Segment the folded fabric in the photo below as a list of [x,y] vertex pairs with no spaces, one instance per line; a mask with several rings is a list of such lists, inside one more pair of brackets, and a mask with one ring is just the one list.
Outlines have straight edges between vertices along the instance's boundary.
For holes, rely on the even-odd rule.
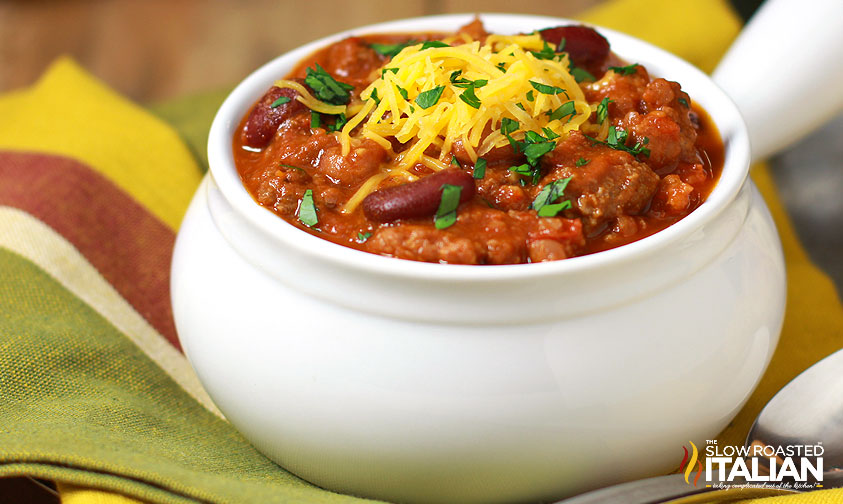
[[[365,500],[324,491],[292,475],[262,456],[223,419],[199,384],[180,350],[169,303],[169,263],[177,225],[205,169],[193,154],[204,152],[207,126],[220,97],[212,96],[173,103],[156,109],[170,124],[115,94],[70,61],[60,59],[33,88],[0,96],[0,451],[0,477],[28,475],[57,481],[65,503],[127,503],[134,498],[152,502],[349,502]],[[771,207],[783,239],[788,269],[788,310],[779,347],[765,376],[744,409],[719,438],[722,444],[741,444],[754,416],[776,391],[804,368],[843,345],[843,312],[832,283],[810,263],[783,211],[766,168],[758,165],[752,175]],[[618,0],[584,16],[587,21],[616,28],[657,43],[709,71],[739,30],[739,21],[720,0]],[[770,499],[791,502],[843,502],[843,489]]]

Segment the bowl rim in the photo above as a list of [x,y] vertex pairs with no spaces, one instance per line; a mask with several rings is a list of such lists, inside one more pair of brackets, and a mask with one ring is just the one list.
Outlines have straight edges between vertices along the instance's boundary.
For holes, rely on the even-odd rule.
[[[281,54],[254,71],[236,86],[217,111],[208,136],[209,173],[225,199],[237,213],[277,243],[319,260],[334,263],[369,274],[421,281],[495,282],[506,280],[577,274],[615,266],[627,266],[686,239],[722,213],[743,187],[749,173],[750,147],[746,126],[735,104],[710,77],[686,61],[656,46],[615,30],[571,19],[520,14],[472,13],[415,17],[363,26],[324,37]],[[622,246],[591,254],[556,261],[505,265],[472,265],[429,263],[383,256],[350,248],[315,236],[292,225],[255,201],[245,188],[233,162],[232,136],[243,115],[274,81],[286,74],[302,59],[320,48],[349,36],[377,33],[392,33],[451,30],[469,22],[476,16],[495,31],[501,32],[500,25],[533,25],[534,29],[567,24],[585,24],[595,28],[608,39],[614,50],[617,44],[621,45],[621,57],[630,52],[649,55],[641,61],[649,70],[653,65],[652,59],[686,77],[678,79],[685,90],[685,79],[707,89],[704,98],[695,102],[716,103],[717,113],[705,106],[720,134],[725,150],[723,169],[720,178],[709,196],[699,207],[679,221],[652,235]]]

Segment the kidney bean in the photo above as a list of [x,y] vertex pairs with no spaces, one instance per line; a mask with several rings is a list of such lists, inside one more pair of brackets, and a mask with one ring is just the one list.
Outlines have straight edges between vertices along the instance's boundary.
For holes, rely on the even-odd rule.
[[472,176],[462,171],[454,169],[447,169],[412,182],[379,190],[368,195],[362,202],[363,212],[368,219],[381,222],[389,222],[400,219],[417,218],[434,215],[439,206],[441,198],[441,189],[444,184],[461,186],[460,203],[470,200],[475,193],[475,183]]
[[563,50],[568,53],[575,66],[581,67],[593,73],[598,72],[610,51],[609,43],[605,38],[592,28],[580,25],[571,25],[545,29],[540,31],[541,37],[549,43],[557,45],[564,39],[565,45]]
[[[272,86],[266,93],[255,105],[250,113],[242,132],[242,140],[245,145],[256,148],[263,148],[270,142],[279,126],[284,120],[306,108],[303,104],[296,100],[298,92],[292,89]],[[270,106],[283,95],[291,100],[274,108]]]

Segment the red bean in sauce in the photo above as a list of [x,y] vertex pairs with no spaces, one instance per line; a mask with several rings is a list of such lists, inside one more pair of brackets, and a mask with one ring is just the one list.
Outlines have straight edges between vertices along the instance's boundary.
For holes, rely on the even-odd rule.
[[373,192],[364,199],[362,205],[364,214],[371,220],[381,222],[389,222],[397,220],[424,217],[434,215],[440,203],[442,186],[446,184],[461,186],[460,203],[471,200],[475,192],[475,183],[473,177],[465,172],[453,169],[448,169],[406,184],[390,187]]

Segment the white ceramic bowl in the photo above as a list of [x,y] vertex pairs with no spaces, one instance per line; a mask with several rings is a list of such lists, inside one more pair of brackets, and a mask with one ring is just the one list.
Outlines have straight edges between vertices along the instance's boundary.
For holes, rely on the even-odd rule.
[[[645,65],[652,74],[676,80],[715,120],[727,149],[722,178],[706,202],[682,221],[646,239],[605,252],[556,262],[503,266],[440,265],[392,259],[352,250],[309,235],[256,204],[241,183],[232,161],[231,140],[240,118],[264,91],[306,54],[352,33],[454,30],[472,17],[454,15],[407,20],[362,28],[314,42],[273,60],[243,81],[220,107],[209,138],[210,175],[198,190],[179,232],[173,261],[172,294],[178,332],[187,355],[211,397],[230,420],[263,453],[300,477],[331,490],[404,502],[524,502],[558,498],[606,484],[670,470],[680,462],[683,444],[715,436],[737,412],[757,383],[776,345],[783,317],[785,286],[782,252],[766,206],[747,177],[750,154],[745,127],[733,103],[700,71],[670,54],[625,35],[601,28],[617,55]],[[512,34],[572,22],[567,20],[527,16],[483,15],[489,31]]]

